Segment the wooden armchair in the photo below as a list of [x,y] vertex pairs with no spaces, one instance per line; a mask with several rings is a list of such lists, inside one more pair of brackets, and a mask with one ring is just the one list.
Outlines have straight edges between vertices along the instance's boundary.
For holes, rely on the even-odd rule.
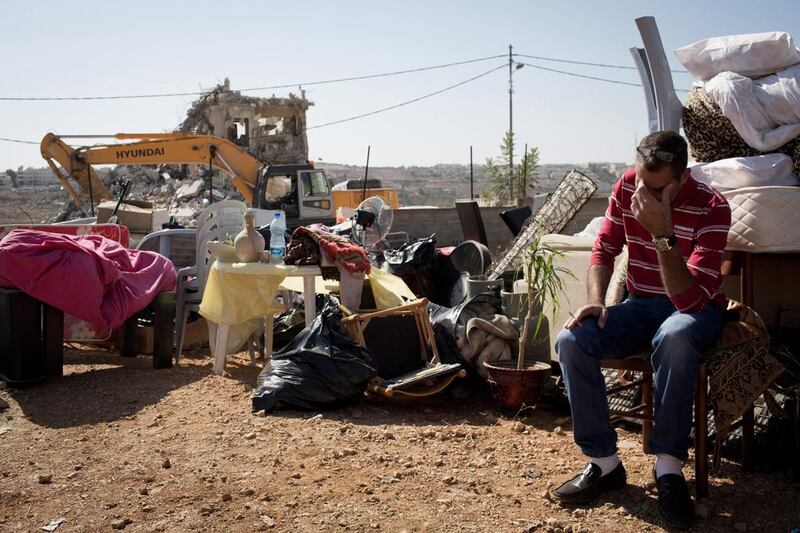
[[388,309],[358,313],[341,306],[344,316],[342,324],[346,331],[359,343],[371,351],[378,376],[367,386],[370,393],[395,401],[410,400],[432,396],[442,391],[458,377],[466,377],[466,371],[458,364],[443,364],[440,359],[427,309],[428,299],[420,299],[404,305]]

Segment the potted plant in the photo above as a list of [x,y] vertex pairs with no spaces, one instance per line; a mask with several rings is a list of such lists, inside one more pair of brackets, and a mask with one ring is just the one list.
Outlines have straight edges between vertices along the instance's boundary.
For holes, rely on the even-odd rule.
[[559,298],[564,295],[564,277],[575,277],[569,270],[558,265],[558,260],[563,256],[562,252],[541,241],[541,236],[537,236],[523,252],[523,264],[522,271],[525,278],[527,307],[520,337],[517,361],[485,363],[489,376],[489,382],[494,396],[504,410],[516,411],[527,406],[533,406],[541,393],[550,369],[550,364],[539,362],[530,365],[526,363],[525,356],[529,342],[545,342],[548,335],[541,330],[546,318],[544,310],[548,303],[554,317],[560,305]]

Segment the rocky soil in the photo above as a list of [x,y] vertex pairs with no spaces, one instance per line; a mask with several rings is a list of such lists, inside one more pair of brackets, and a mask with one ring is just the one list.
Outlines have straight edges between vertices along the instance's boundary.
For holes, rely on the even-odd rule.
[[44,189],[29,189],[7,190],[0,191],[0,224],[37,224],[46,222],[62,211],[69,201],[67,194],[56,186]]
[[[629,475],[629,487],[585,508],[563,508],[550,500],[549,491],[584,465],[571,439],[570,420],[545,404],[525,418],[503,419],[482,390],[457,400],[450,394],[422,405],[402,406],[366,401],[349,408],[324,413],[283,411],[264,416],[250,413],[250,397],[259,369],[249,367],[246,353],[229,358],[227,376],[213,376],[207,349],[193,350],[177,369],[153,370],[147,356],[124,360],[112,352],[77,346],[65,352],[65,376],[27,389],[1,388],[0,398],[0,532],[37,531],[61,518],[57,532],[87,531],[434,531],[438,532],[533,531],[661,531],[664,526],[657,513],[651,473],[651,458],[642,453],[640,435],[620,429],[620,446]],[[779,473],[743,473],[737,464],[723,462],[720,473],[712,478],[711,498],[700,504],[697,531],[787,531],[800,526],[800,489]]]

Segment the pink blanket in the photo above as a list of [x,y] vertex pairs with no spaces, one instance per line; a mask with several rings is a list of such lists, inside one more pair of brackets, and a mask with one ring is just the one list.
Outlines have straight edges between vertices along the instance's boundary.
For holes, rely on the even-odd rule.
[[174,267],[168,259],[156,253],[126,249],[121,244],[98,235],[76,236],[21,229],[12,231],[0,241],[0,285],[17,288],[35,298],[84,320],[99,328],[115,329],[128,318],[148,305],[159,291],[175,291],[177,275]]

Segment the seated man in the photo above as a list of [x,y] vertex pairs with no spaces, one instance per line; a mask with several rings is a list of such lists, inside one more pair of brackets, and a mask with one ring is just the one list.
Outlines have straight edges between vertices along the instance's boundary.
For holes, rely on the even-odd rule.
[[[678,527],[691,525],[693,505],[682,471],[682,462],[687,459],[695,381],[702,352],[713,345],[723,328],[722,310],[726,298],[721,290],[720,270],[731,217],[730,208],[721,194],[692,178],[687,167],[687,142],[674,131],[661,131],[646,136],[637,148],[635,168],[627,170],[614,187],[604,221],[593,248],[588,277],[588,304],[578,309],[558,336],[556,346],[572,411],[574,438],[589,463],[582,472],[553,491],[563,503],[587,503],[607,490],[625,486],[626,472],[617,454],[617,434],[610,424],[604,379],[598,362],[604,357],[625,357],[652,347],[653,351],[655,421],[648,448],[657,455],[654,470],[659,496],[659,509],[666,522]],[[604,301],[615,259],[625,243],[629,251],[626,285],[630,296],[623,303],[605,308]]]

